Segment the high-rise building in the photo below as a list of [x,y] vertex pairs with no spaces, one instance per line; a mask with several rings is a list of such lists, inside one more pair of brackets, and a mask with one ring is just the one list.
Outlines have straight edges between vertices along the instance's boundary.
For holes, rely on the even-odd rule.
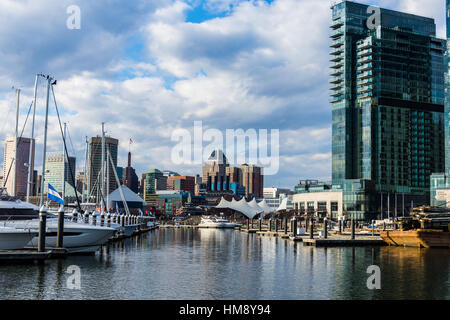
[[239,184],[246,188],[246,197],[264,198],[263,197],[264,180],[263,169],[257,166],[245,164],[239,167],[240,174],[239,172],[240,179]]
[[167,190],[182,191],[188,192],[192,194],[193,196],[195,193],[195,177],[191,176],[172,176],[167,178]]
[[379,213],[383,202],[390,201],[392,208],[401,195],[402,203],[427,204],[430,190],[430,176],[432,172],[442,172],[444,165],[444,79],[443,75],[445,40],[436,38],[436,26],[433,19],[380,8],[380,15],[367,5],[346,1],[332,6],[331,41],[331,63],[332,153],[332,177],[334,188],[343,190],[344,211],[351,212],[361,219]]
[[[48,184],[51,184],[58,192],[62,192],[63,188],[62,189],[63,184],[62,180],[64,175],[64,179],[66,186],[66,190],[73,193],[73,188],[75,185],[73,181],[75,179],[76,157],[64,157],[62,153],[48,153],[46,160],[46,168],[44,189],[44,193],[47,193],[48,189]],[[68,190],[67,187],[71,188],[72,190]]]
[[202,180],[204,184],[206,184],[208,190],[216,191],[223,190],[223,187],[226,183],[226,168],[230,166],[227,162],[227,159],[222,150],[214,150],[202,168]]
[[[102,150],[102,137],[97,136],[89,139],[89,173],[88,177],[89,183],[89,194],[94,197],[101,194],[101,186]],[[108,171],[106,166],[107,156],[107,151],[109,150],[115,170],[117,166],[118,146],[119,140],[109,137],[105,137],[105,148],[104,153],[105,165],[104,163],[105,182],[104,187],[105,195],[114,191],[118,187],[111,162],[108,160],[109,172],[109,180],[107,176]],[[108,185],[107,180],[109,181],[109,187]],[[107,190],[108,186],[110,190]]]
[[145,173],[144,199],[146,202],[147,200],[149,195],[157,193],[155,192],[161,190],[166,190],[167,188],[167,177],[163,175],[163,174],[160,170],[156,169],[152,169]]
[[436,206],[443,206],[445,205],[450,207],[450,86],[450,31],[450,0],[446,0],[446,15],[447,35],[446,33],[447,40],[447,44],[444,65],[445,91],[444,133],[445,139],[445,171],[441,173],[434,173],[431,177],[430,182],[431,186],[430,199],[431,205]]
[[[8,137],[5,141],[4,159],[3,166],[3,178],[6,182],[5,186],[8,193],[22,198],[26,196],[27,192],[28,170],[29,155],[31,139],[29,138],[22,138]],[[32,153],[31,173],[34,169],[34,141],[33,139]],[[16,165],[14,159],[16,152],[16,144],[17,146],[17,162]],[[15,184],[15,191],[14,188],[14,182]]]
[[136,193],[138,193],[139,189],[139,180],[134,168],[132,167],[131,166],[131,152],[129,152],[128,155],[128,164],[124,171],[123,175],[124,183],[129,189]]

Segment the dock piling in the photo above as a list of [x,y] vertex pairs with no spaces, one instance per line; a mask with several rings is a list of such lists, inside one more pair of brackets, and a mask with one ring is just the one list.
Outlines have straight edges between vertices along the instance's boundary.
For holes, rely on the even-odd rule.
[[43,206],[42,206],[39,213],[39,226],[38,245],[38,252],[44,252],[45,250],[46,227],[47,213],[47,209]]
[[77,222],[78,220],[78,211],[75,209],[74,208],[72,215],[72,220],[73,222]]
[[84,214],[84,222],[85,224],[89,224],[89,213],[87,210]]
[[326,216],[324,219],[324,238],[327,239],[328,237],[328,228],[327,224],[328,222]]
[[63,243],[64,225],[64,208],[65,207],[61,206],[58,212],[57,234],[57,242],[56,244],[57,248],[63,248]]
[[312,218],[311,217],[309,226],[310,228],[310,239],[314,239],[314,222]]
[[351,239],[354,240],[355,240],[355,223],[353,218],[352,217],[351,224]]
[[295,216],[292,219],[292,225],[291,229],[292,228],[293,235],[294,239],[297,235],[297,220]]

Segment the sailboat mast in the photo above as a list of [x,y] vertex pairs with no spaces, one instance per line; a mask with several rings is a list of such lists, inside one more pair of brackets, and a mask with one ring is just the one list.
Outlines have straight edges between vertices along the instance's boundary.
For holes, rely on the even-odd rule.
[[109,148],[106,157],[107,157],[106,168],[107,173],[106,176],[106,193],[107,191],[106,198],[106,210],[108,211],[109,198],[110,190],[110,185],[109,180],[110,176],[109,163],[109,157],[110,153]]
[[42,168],[41,189],[40,206],[41,208],[44,204],[45,181],[45,168],[46,154],[47,142],[48,120],[49,98],[50,89],[52,78],[48,76],[47,77],[47,89],[46,106],[45,115],[44,136],[43,155]]
[[62,197],[65,203],[65,184],[67,175],[66,174],[66,164],[65,166],[66,160],[65,147],[66,131],[67,125],[68,124],[64,123],[63,140],[62,146],[63,150],[62,157]]
[[17,151],[18,145],[18,130],[19,114],[20,94],[21,90],[20,89],[16,89],[16,119],[15,124],[14,153],[14,171],[12,191],[12,196],[16,196],[17,194],[16,190],[17,180],[17,161],[18,149]]
[[27,189],[26,202],[30,202],[31,187],[33,183],[33,168],[32,164],[34,164],[34,156],[33,158],[34,150],[34,131],[35,121],[36,107],[37,93],[37,89],[39,76],[40,75],[36,74],[35,79],[34,93],[33,108],[33,116],[32,121],[31,136],[29,152],[28,169]]
[[[88,177],[87,170],[88,152],[88,139],[86,135],[86,140],[85,155],[84,172],[84,176],[82,188],[82,203],[85,203],[86,199],[85,198],[85,194],[87,186]],[[89,201],[90,200],[86,201],[89,202]]]
[[[103,200],[104,198],[104,189],[105,171],[104,172],[105,167],[104,165],[105,159],[105,140],[104,121],[102,124],[102,145],[101,164],[101,196]],[[104,211],[104,204],[102,199],[101,201],[101,213],[105,212]]]

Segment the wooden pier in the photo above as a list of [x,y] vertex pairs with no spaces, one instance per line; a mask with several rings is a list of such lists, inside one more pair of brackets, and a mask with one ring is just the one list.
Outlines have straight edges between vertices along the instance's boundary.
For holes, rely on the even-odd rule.
[[348,246],[352,247],[365,246],[383,246],[387,244],[378,236],[371,236],[363,235],[365,236],[357,235],[354,240],[350,238],[352,236],[334,235],[327,238],[328,239],[320,238],[310,239],[307,237],[303,237],[303,241],[304,245],[310,246],[323,247],[344,247]]

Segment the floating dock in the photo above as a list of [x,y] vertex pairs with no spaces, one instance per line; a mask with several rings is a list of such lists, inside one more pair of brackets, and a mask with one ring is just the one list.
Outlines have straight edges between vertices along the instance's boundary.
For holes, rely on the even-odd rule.
[[0,261],[41,261],[49,259],[65,258],[68,254],[67,249],[50,248],[43,252],[39,252],[36,250],[31,249],[17,250],[0,250]]

